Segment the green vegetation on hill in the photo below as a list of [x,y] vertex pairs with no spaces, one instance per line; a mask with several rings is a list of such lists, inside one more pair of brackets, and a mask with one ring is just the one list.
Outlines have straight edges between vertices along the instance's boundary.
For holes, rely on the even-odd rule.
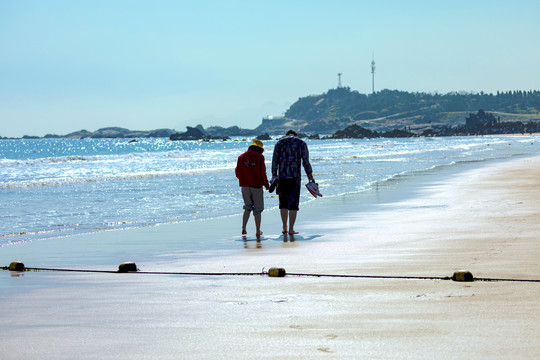
[[540,111],[540,91],[519,91],[497,92],[497,94],[452,92],[447,94],[418,93],[394,90],[384,90],[370,95],[362,94],[347,87],[343,87],[330,90],[324,94],[300,98],[286,112],[285,117],[289,119],[297,119],[320,125],[329,123],[333,126],[358,123],[364,126],[377,128],[407,126],[427,124],[438,125],[454,125],[463,122],[468,112],[484,109],[488,111],[512,114],[514,120],[516,114],[535,114],[537,118]]

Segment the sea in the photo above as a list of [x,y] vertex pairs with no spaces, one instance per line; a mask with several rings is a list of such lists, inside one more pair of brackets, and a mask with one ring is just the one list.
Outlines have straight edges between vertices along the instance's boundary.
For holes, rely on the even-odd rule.
[[[228,141],[174,141],[159,139],[20,139],[0,140],[0,247],[15,246],[33,241],[91,233],[231,216],[243,213],[243,203],[234,170],[238,156],[248,149],[252,139],[235,138]],[[500,159],[540,154],[540,137],[532,135],[506,135],[500,136],[358,139],[330,140],[307,140],[314,176],[324,197],[337,197],[368,191],[374,187],[404,175]],[[269,179],[273,148],[278,138],[264,141],[267,172]],[[266,193],[265,208],[276,208],[279,200],[272,194]],[[301,202],[306,203],[315,199],[306,191],[302,191]]]

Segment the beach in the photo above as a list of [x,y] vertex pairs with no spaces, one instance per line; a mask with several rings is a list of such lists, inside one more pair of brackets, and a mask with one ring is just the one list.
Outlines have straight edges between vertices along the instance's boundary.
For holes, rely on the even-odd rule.
[[[117,274],[40,271],[22,273],[0,272],[2,318],[0,322],[5,334],[0,341],[0,352],[13,359],[179,359],[345,359],[418,359],[537,358],[540,354],[539,282],[493,281],[456,282],[443,279],[458,270],[468,270],[477,278],[525,280],[540,280],[539,206],[540,157],[515,157],[509,160],[480,162],[458,171],[387,183],[384,191],[346,197],[318,199],[301,208],[298,218],[299,236],[282,238],[278,210],[264,211],[262,229],[265,234],[259,243],[252,235],[245,240],[240,235],[240,215],[136,229],[118,230],[78,236],[76,242],[68,237],[3,247],[0,252],[3,267],[18,259],[30,267],[115,270],[121,262],[134,261],[141,271],[186,272],[264,272],[273,266],[282,267],[289,273],[374,276],[354,278],[303,276],[270,277],[264,276]],[[254,232],[252,219],[247,231]]]

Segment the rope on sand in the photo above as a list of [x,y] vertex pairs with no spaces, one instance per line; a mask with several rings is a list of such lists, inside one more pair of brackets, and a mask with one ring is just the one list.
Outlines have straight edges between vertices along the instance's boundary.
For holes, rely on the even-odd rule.
[[107,273],[111,274],[122,273],[133,273],[155,275],[203,276],[258,276],[281,277],[289,276],[306,277],[352,278],[379,279],[427,280],[451,280],[459,282],[486,281],[495,282],[540,282],[538,279],[519,279],[497,278],[474,278],[470,272],[465,270],[458,270],[451,276],[439,277],[441,276],[405,276],[383,275],[363,275],[300,273],[287,273],[284,268],[278,267],[272,267],[266,272],[263,267],[262,272],[174,272],[152,271],[140,271],[133,262],[128,262],[120,264],[118,270],[89,270],[79,269],[49,268],[25,267],[22,262],[15,261],[8,266],[1,267],[0,269],[16,272],[35,271],[75,272],[84,273]]

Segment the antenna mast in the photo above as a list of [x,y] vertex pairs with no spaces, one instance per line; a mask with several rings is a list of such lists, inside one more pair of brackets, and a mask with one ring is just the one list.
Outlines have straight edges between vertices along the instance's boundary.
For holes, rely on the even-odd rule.
[[338,73],[338,84],[337,88],[341,88],[342,87],[341,78],[342,73]]
[[372,94],[374,94],[374,82],[375,66],[374,55],[372,55],[371,69],[372,77]]

